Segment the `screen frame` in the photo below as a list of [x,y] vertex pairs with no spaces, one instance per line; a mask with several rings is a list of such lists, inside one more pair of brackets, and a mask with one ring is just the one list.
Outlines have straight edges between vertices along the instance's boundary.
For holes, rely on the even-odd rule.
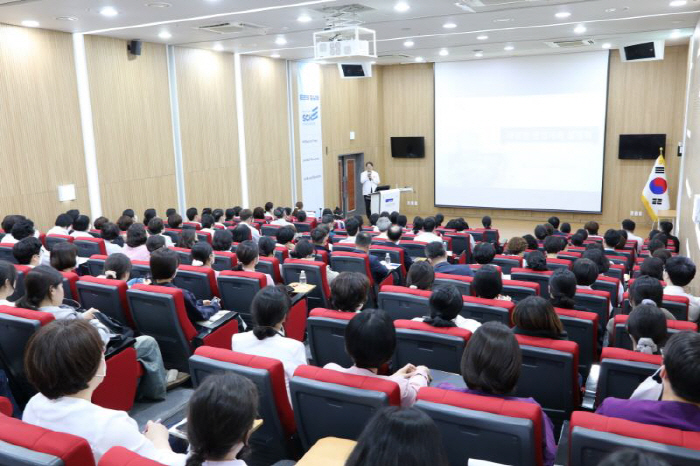
[[618,160],[656,160],[660,154],[656,153],[652,156],[646,157],[622,157],[622,141],[623,137],[663,137],[663,145],[656,147],[666,147],[668,139],[668,135],[665,133],[652,133],[632,134],[629,133],[625,134],[620,134],[618,144]]
[[[391,153],[392,159],[396,158],[397,159],[422,159],[426,158],[425,147],[425,136],[390,136],[390,142],[389,146]],[[416,139],[421,141],[422,155],[413,157],[405,156],[395,156],[393,148],[393,139]]]
[[[433,201],[434,207],[473,209],[482,209],[504,211],[510,210],[515,211],[548,212],[576,213],[587,214],[595,214],[602,215],[605,196],[605,192],[606,162],[608,158],[607,150],[608,138],[608,126],[610,94],[610,65],[612,57],[612,51],[607,51],[607,69],[606,76],[607,82],[606,91],[603,142],[603,172],[601,178],[601,185],[600,189],[601,193],[599,210],[588,211],[576,210],[546,209],[518,208],[458,205],[446,204],[438,204],[436,200],[437,180],[436,178],[437,142],[436,106],[437,102],[437,90],[435,85],[433,85],[433,136],[434,143],[433,164]],[[436,68],[434,63],[433,68],[433,84],[436,82]]]

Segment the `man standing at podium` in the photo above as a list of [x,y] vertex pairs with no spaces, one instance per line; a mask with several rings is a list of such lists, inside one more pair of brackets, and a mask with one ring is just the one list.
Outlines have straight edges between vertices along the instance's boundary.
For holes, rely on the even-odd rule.
[[371,194],[376,192],[377,187],[380,183],[380,177],[378,172],[374,171],[373,163],[368,161],[365,165],[366,170],[362,172],[360,180],[362,185],[362,192],[364,197],[367,217],[369,218],[371,214]]

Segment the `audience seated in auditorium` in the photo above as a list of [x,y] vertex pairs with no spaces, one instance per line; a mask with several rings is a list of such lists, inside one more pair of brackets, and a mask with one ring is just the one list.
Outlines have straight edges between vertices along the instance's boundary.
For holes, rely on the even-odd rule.
[[473,332],[482,325],[476,320],[464,318],[460,315],[463,305],[463,297],[457,288],[452,285],[443,285],[435,287],[429,299],[430,316],[413,318],[414,321],[420,321],[436,327],[459,327]]
[[673,243],[673,248],[674,252],[679,252],[680,242],[677,236],[672,235],[673,225],[670,221],[660,221],[659,226],[662,232],[667,238],[669,240]]
[[567,269],[560,268],[554,271],[550,278],[549,283],[550,302],[555,308],[568,309],[576,309],[574,298],[577,290],[577,279],[574,273]]
[[[215,257],[214,252],[212,246],[208,242],[202,241],[195,244],[191,250],[192,264],[194,266],[198,266],[211,268],[213,263],[215,262]],[[215,271],[216,276],[218,277],[219,272]]]
[[[497,397],[507,400],[520,401],[540,405],[532,398],[521,398],[508,395],[514,391],[521,373],[522,359],[522,353],[516,337],[508,327],[501,323],[492,321],[485,323],[475,331],[466,346],[461,363],[461,373],[468,388],[460,388],[448,383],[439,384],[438,388],[453,390],[476,395]],[[543,426],[542,445],[544,462],[545,466],[553,466],[555,457],[556,447],[553,425],[548,416],[543,412]]]
[[48,235],[70,235],[69,230],[72,224],[72,218],[68,215],[64,213],[58,215],[54,223],[54,226],[45,233]]
[[53,247],[50,253],[50,265],[59,272],[73,272],[77,266],[77,248],[73,243],[67,242],[61,242],[53,245]]
[[119,217],[116,223],[118,227],[121,232],[125,232],[128,231],[129,227],[134,223],[134,219],[133,216],[123,215]]
[[284,367],[285,377],[287,384],[297,367],[308,363],[305,348],[303,343],[294,339],[286,337],[284,331],[284,324],[291,306],[291,301],[283,287],[269,286],[258,291],[251,304],[251,311],[253,323],[252,331],[234,334],[232,338],[232,351],[276,359],[281,361]]
[[555,234],[554,233],[555,229],[554,229],[553,225],[548,222],[545,222],[543,225],[544,229],[545,227],[546,234],[547,236],[551,236]]
[[238,224],[247,227],[250,231],[252,240],[257,243],[260,237],[260,233],[257,228],[253,225],[253,215],[251,209],[243,209],[240,213],[240,218],[241,222]]
[[23,413],[23,421],[54,431],[72,434],[87,440],[97,461],[112,447],[122,446],[144,457],[167,464],[182,464],[184,456],[173,453],[168,441],[168,429],[160,423],[149,421],[143,434],[139,430],[137,423],[124,412],[100,407],[91,402],[93,393],[103,381],[107,370],[104,358],[104,344],[95,328],[82,319],[70,320],[58,320],[40,328],[31,338],[26,350],[25,366],[28,380],[40,392],[31,398]]
[[272,237],[268,236],[262,236],[258,243],[259,255],[262,257],[267,257],[269,258],[274,257],[274,252],[276,245],[276,241]]
[[423,223],[422,229],[423,230],[419,232],[414,239],[414,241],[419,242],[431,243],[432,242],[442,242],[442,238],[433,232],[436,227],[436,222],[434,217],[426,217]]
[[409,270],[413,263],[413,260],[408,252],[400,242],[402,238],[403,234],[403,230],[401,226],[397,225],[392,225],[387,232],[387,240],[378,242],[377,244],[380,245],[399,248],[404,249],[403,259],[404,261],[404,269]]
[[553,236],[547,236],[544,241],[543,244],[548,258],[556,258],[558,253],[564,250],[567,246],[567,242],[564,236],[555,235]]
[[506,255],[523,256],[525,251],[528,247],[527,242],[524,238],[515,236],[515,237],[510,238],[506,245],[504,253]]
[[693,332],[681,332],[672,336],[665,345],[663,353],[663,363],[659,375],[662,380],[663,389],[660,400],[606,398],[597,410],[597,414],[624,419],[645,424],[657,425],[687,431],[700,432],[700,334]]
[[380,233],[374,238],[379,239],[388,239],[387,232],[391,225],[391,220],[387,217],[380,217],[377,221],[375,227],[375,231]]
[[200,231],[203,232],[208,233],[213,236],[216,230],[213,228],[215,223],[214,218],[211,214],[204,214],[201,218],[201,223],[202,227]]
[[212,242],[212,246],[215,251],[231,251],[233,240],[231,231],[227,229],[217,229],[213,236]]
[[9,302],[7,298],[14,294],[17,280],[17,272],[15,267],[10,263],[0,259],[0,305],[10,306],[14,306],[14,302]]
[[667,327],[667,320],[664,314],[656,305],[648,304],[642,304],[635,307],[629,315],[626,325],[627,331],[632,341],[632,347],[635,351],[647,354],[660,354],[668,338]]
[[585,237],[581,233],[577,232],[577,233],[573,234],[570,239],[571,245],[577,247],[581,247],[584,245]]
[[361,224],[355,217],[349,219],[345,222],[346,226],[347,237],[341,240],[340,243],[344,244],[346,243],[355,244],[356,236],[360,230]]
[[[602,246],[598,244],[589,244],[586,249],[582,254],[581,258],[590,259],[596,264],[599,275],[605,274],[610,268],[610,261],[602,250]],[[620,280],[618,287],[618,297],[617,295],[618,302],[622,302],[623,299],[624,289],[622,284],[624,280]]]
[[496,254],[496,250],[493,244],[485,242],[482,242],[477,244],[473,251],[473,258],[477,264],[490,264],[494,259]]
[[700,298],[687,293],[684,288],[694,279],[696,272],[696,267],[690,258],[682,256],[676,256],[668,259],[665,264],[666,274],[669,282],[664,289],[664,295],[685,296],[689,299],[689,308],[688,319],[696,323],[700,317]]
[[137,222],[137,220],[134,209],[128,208],[122,212],[122,216],[127,216],[131,218],[134,222]]
[[214,219],[214,226],[218,227],[218,229],[222,229],[226,227],[225,226],[222,222],[221,224],[221,219],[224,215],[224,211],[222,209],[218,208],[213,210],[212,215]]
[[415,216],[413,220],[413,226],[412,231],[414,235],[418,235],[423,229],[424,224],[424,220],[423,218],[419,216]]
[[527,246],[527,250],[533,251],[538,249],[539,245],[537,240],[534,236],[530,234],[527,234],[522,237],[526,242]]
[[361,232],[357,234],[355,244],[355,252],[365,254],[369,257],[370,270],[375,284],[378,285],[388,276],[390,272],[381,262],[379,258],[369,253],[369,251],[371,244],[371,236],[365,232]]
[[[16,303],[17,307],[51,313],[56,320],[83,320],[88,322],[97,330],[102,341],[102,345],[107,346],[113,333],[99,319],[99,310],[93,308],[81,313],[77,309],[63,303],[64,299],[63,277],[59,272],[50,267],[40,266],[27,273],[24,279],[25,294]],[[160,351],[157,343],[152,336],[137,336],[135,347],[138,360],[143,362],[144,373],[138,388],[138,398],[146,398],[154,400],[164,400],[166,389],[166,375]]]
[[593,239],[599,241],[603,239],[598,235],[599,228],[599,224],[597,222],[593,221],[589,221],[585,223],[584,227],[586,231],[588,234],[588,239]]
[[124,247],[122,252],[133,261],[134,260],[148,261],[150,257],[150,253],[146,247],[147,235],[145,227],[139,223],[135,223],[130,226],[127,232],[126,240],[126,244]]
[[[6,215],[3,219],[1,224],[0,224],[5,234],[2,241],[5,244],[13,244],[17,242],[11,235],[12,229],[15,223],[20,220],[25,218],[24,216],[16,215]],[[72,216],[71,218],[71,225],[72,223]]]
[[188,222],[200,225],[200,218],[198,209],[195,207],[191,207],[186,210],[186,216],[188,220]]
[[471,289],[477,298],[488,299],[494,299],[511,301],[511,297],[501,294],[503,287],[502,276],[496,267],[489,265],[485,265],[476,271],[471,285]]
[[571,232],[571,225],[567,222],[565,222],[561,224],[560,228],[560,232],[565,236],[569,235]]
[[93,222],[93,228],[96,230],[101,230],[102,226],[110,221],[109,220],[109,219],[103,216],[101,216],[96,218]]
[[296,233],[294,229],[290,226],[284,226],[279,228],[276,232],[277,246],[281,246],[286,248],[290,251],[294,249],[294,240]]
[[662,260],[656,257],[646,257],[640,266],[640,275],[646,275],[657,279],[658,280],[664,280],[664,264]]
[[179,234],[179,238],[176,244],[176,247],[187,249],[191,249],[198,240],[195,229],[187,228],[182,230]]
[[559,230],[560,223],[560,219],[556,216],[552,216],[548,219],[547,223],[549,223],[553,228],[551,235],[558,236],[565,236],[565,233]]
[[[130,277],[132,268],[132,264],[128,257],[122,253],[116,253],[111,255],[104,261],[103,272],[98,278],[102,278],[125,281],[132,287],[133,283],[131,283]],[[143,283],[144,279],[138,282]]]
[[274,215],[275,219],[270,223],[273,225],[280,225],[284,226],[287,225],[291,225],[292,223],[287,220],[286,215],[285,209],[281,207],[277,207],[274,211]]
[[484,229],[491,229],[492,227],[492,220],[490,216],[483,216],[481,220],[482,225]]
[[652,258],[653,257],[661,259],[665,266],[666,261],[670,258],[674,256],[673,255],[668,249],[658,249],[652,254]]
[[[150,266],[153,285],[177,288],[172,282],[176,274],[179,263],[179,256],[173,249],[163,248],[153,252],[150,257]],[[183,296],[186,310],[188,317],[194,326],[198,327],[197,322],[202,321],[206,321],[220,310],[218,304],[214,303],[209,300],[197,301],[192,292],[186,289],[181,289]]]
[[186,466],[246,466],[246,462],[238,458],[245,455],[254,422],[257,416],[258,402],[258,389],[248,378],[229,372],[223,372],[208,376],[194,392],[188,403],[187,414],[187,436],[189,444],[189,452]]
[[264,216],[266,220],[271,221],[275,218],[274,211],[273,212],[274,206],[275,205],[271,202],[269,201],[265,203],[264,210]]
[[[442,242],[431,242],[425,246],[425,252],[427,260],[433,267],[435,273],[440,273],[465,276],[473,276],[473,271],[468,265],[456,264],[451,264],[448,262],[447,253]],[[493,246],[488,243],[479,243],[489,246],[493,249]]]
[[352,374],[383,378],[396,382],[399,386],[401,394],[401,405],[405,407],[415,404],[418,391],[430,383],[430,372],[427,367],[408,364],[391,375],[378,375],[379,370],[392,359],[396,345],[396,331],[392,320],[385,311],[378,309],[368,309],[356,314],[346,327],[345,332],[345,340],[346,350],[355,364],[349,368],[344,368],[335,363],[326,364],[325,368]]
[[93,238],[88,231],[90,225],[90,220],[88,216],[84,215],[80,215],[72,222],[72,231],[70,235],[76,238]]
[[71,218],[73,221],[78,216],[80,215],[80,211],[77,209],[70,209],[66,211],[66,215],[67,214],[72,217]]
[[167,248],[175,245],[170,237],[162,234],[165,226],[162,219],[155,216],[150,218],[147,224],[146,223],[149,236],[163,236]]
[[653,304],[662,310],[668,320],[676,320],[672,313],[662,307],[663,303],[663,287],[658,279],[648,276],[641,275],[633,282],[629,289],[629,300],[632,308],[642,304]]
[[256,220],[265,220],[265,212],[263,208],[259,206],[253,209],[253,219]]
[[523,265],[529,269],[535,271],[548,271],[545,255],[540,250],[536,250],[530,252],[525,255],[525,259],[527,263]]
[[328,228],[325,224],[322,224],[312,230],[310,234],[311,238],[313,242],[314,250],[318,252],[323,251],[329,254],[331,253],[329,246],[329,236],[330,232]]
[[[313,245],[308,240],[302,239],[295,245],[294,249],[290,254],[291,258],[309,261],[316,261],[316,251]],[[330,266],[326,266],[326,278],[328,283],[331,284],[338,275],[338,272],[333,271]]]
[[599,273],[597,264],[588,258],[580,258],[575,260],[573,266],[573,272],[577,282],[577,289],[586,289],[590,290],[592,289],[591,285],[595,283],[598,278]]
[[12,254],[19,265],[26,265],[30,267],[36,267],[42,263],[43,247],[41,243],[37,238],[30,236],[23,239],[15,243],[12,249]]
[[172,229],[180,229],[182,226],[183,219],[182,218],[179,214],[175,213],[167,217],[167,219],[168,227]]
[[407,227],[408,221],[407,216],[403,215],[399,215],[397,218],[397,225],[403,229]]
[[542,241],[547,237],[547,230],[544,225],[537,225],[534,229],[534,235],[537,240],[541,242]]
[[522,335],[559,340],[568,340],[568,336],[562,324],[551,303],[543,298],[538,296],[531,296],[519,301],[513,312],[514,333]]
[[415,408],[386,407],[378,411],[365,427],[344,466],[365,466],[374,465],[397,466],[445,466],[449,464],[440,433],[432,419],[426,414]]
[[240,243],[247,240],[252,240],[252,236],[251,229],[244,225],[238,224],[234,229],[228,231],[231,231],[232,239],[233,243]]
[[604,252],[609,255],[619,255],[619,253],[615,250],[621,242],[622,236],[618,230],[612,229],[607,229],[603,237],[604,241]]
[[621,225],[623,230],[627,232],[627,239],[631,241],[636,241],[636,248],[637,254],[641,252],[644,241],[642,238],[634,234],[636,227],[636,223],[629,219],[623,220]]
[[155,209],[153,208],[148,208],[144,210],[143,219],[143,223],[144,225],[148,225],[151,219],[156,217],[157,213]]
[[360,312],[367,301],[370,290],[370,282],[366,275],[356,272],[341,272],[330,285],[331,294],[330,298],[334,309],[343,312]]
[[33,221],[22,216],[12,225],[11,233],[6,235],[2,238],[2,243],[7,244],[14,244],[25,238],[31,237],[38,238],[39,234],[34,225]]
[[[236,250],[236,254],[238,261],[236,268],[236,270],[250,272],[257,272],[255,268],[259,261],[259,246],[255,244],[252,240],[246,240],[239,244]],[[273,286],[274,284],[273,278],[269,274],[265,274],[266,280],[266,286]]]
[[106,251],[108,255],[123,252],[124,241],[120,234],[120,230],[116,224],[108,222],[101,227],[101,237],[104,241]]
[[435,278],[435,271],[428,261],[419,261],[414,264],[408,272],[406,279],[406,286],[413,289],[428,290],[428,291],[432,289]]

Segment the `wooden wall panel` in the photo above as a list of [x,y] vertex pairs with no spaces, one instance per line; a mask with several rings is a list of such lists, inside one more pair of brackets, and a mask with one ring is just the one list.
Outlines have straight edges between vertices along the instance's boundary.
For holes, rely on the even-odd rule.
[[[0,24],[0,163],[4,175],[0,192],[0,217],[9,214],[23,214],[34,220],[37,227],[44,231],[52,226],[57,214],[75,207],[89,214],[89,205],[75,71],[71,35],[59,32]],[[77,200],[64,203],[58,202],[57,185],[75,184]]]
[[185,184],[187,206],[228,208],[241,203],[238,137],[233,54],[221,53],[206,50],[178,47],[175,50],[175,57]]
[[177,206],[174,154],[166,53],[165,46],[159,44],[143,43],[142,56],[130,57],[127,52],[126,41],[98,36],[86,36],[85,41],[99,175],[104,215],[114,221],[125,208],[134,208],[140,217],[145,208],[155,207],[161,216],[166,208]]
[[289,142],[289,127],[287,101],[287,74],[285,61],[255,56],[241,56],[241,75],[243,90],[244,122],[245,128],[249,198],[250,207],[263,206],[267,201],[271,201],[276,205],[292,205],[291,164]]

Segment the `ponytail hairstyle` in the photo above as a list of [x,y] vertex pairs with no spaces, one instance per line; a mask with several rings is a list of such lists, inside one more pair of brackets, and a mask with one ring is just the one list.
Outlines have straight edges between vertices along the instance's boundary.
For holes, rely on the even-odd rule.
[[63,285],[63,276],[58,271],[51,267],[47,266],[37,266],[26,274],[24,281],[25,294],[16,303],[17,307],[33,310],[38,310],[42,301],[50,296],[52,290]]
[[259,251],[257,246],[254,241],[250,240],[245,240],[239,244],[236,250],[236,254],[238,261],[236,268],[238,270],[243,270],[243,266],[246,266],[254,262],[259,256]]
[[132,264],[128,256],[122,253],[115,253],[108,256],[104,263],[104,270],[103,272],[106,278],[117,280],[127,280],[130,275],[132,267]]
[[201,241],[203,242],[198,242],[193,245],[191,252],[192,259],[200,262],[204,265],[209,261],[213,253],[213,249],[211,245],[205,241]]
[[315,255],[315,249],[308,240],[304,240],[299,241],[295,246],[294,250],[290,254],[291,257],[297,259],[304,259],[310,256]]
[[634,308],[630,314],[626,324],[627,331],[634,340],[636,346],[633,351],[648,354],[660,354],[661,349],[665,344],[668,338],[667,329],[667,321],[665,316],[661,310],[654,304],[640,304]]
[[528,268],[534,271],[546,271],[548,270],[546,262],[546,257],[540,250],[536,250],[531,252],[526,255],[527,267]]
[[256,386],[248,379],[230,371],[209,375],[193,394],[188,403],[187,426],[187,435],[190,445],[191,452],[186,462],[186,466],[200,466],[206,461],[221,461],[240,443],[246,445],[257,414],[258,404],[258,392]]
[[0,288],[4,287],[7,282],[9,282],[9,284],[12,288],[14,290],[16,284],[17,274],[15,267],[10,263],[4,260],[0,260]]
[[274,327],[284,320],[290,308],[291,304],[289,297],[282,287],[277,287],[269,286],[261,289],[255,296],[251,304],[251,311],[253,323],[253,333],[259,341],[275,335],[279,333]]
[[575,304],[574,297],[576,293],[577,280],[573,272],[567,269],[560,269],[555,270],[549,281],[550,299],[553,306],[557,308],[570,309],[575,309]]
[[453,321],[459,313],[462,308],[463,300],[462,295],[454,285],[445,285],[434,289],[429,299],[430,311],[430,316],[423,319],[424,322],[435,327],[455,327],[456,325]]

